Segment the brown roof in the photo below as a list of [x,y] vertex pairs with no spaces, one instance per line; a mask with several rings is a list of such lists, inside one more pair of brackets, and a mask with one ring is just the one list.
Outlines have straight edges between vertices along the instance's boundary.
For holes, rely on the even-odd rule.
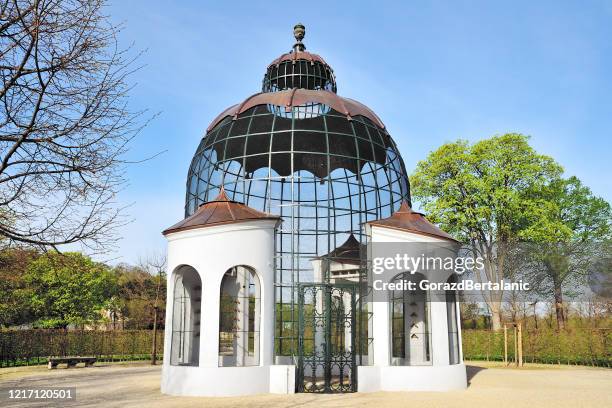
[[254,94],[239,104],[234,105],[224,111],[214,119],[207,129],[208,132],[213,128],[227,116],[236,116],[257,105],[269,105],[284,106],[289,112],[291,107],[300,106],[310,103],[320,103],[328,106],[339,112],[344,114],[348,117],[360,115],[369,119],[381,128],[385,127],[381,120],[371,109],[357,101],[347,98],[341,97],[332,92],[323,90],[314,90],[297,88],[287,90]]
[[258,211],[240,203],[230,200],[222,187],[219,195],[212,201],[202,204],[194,214],[165,230],[161,233],[164,235],[185,230],[193,229],[254,220],[273,219],[277,221],[280,217]]
[[344,243],[333,250],[329,253],[316,258],[322,260],[327,259],[341,263],[345,263],[359,265],[361,262],[361,254],[365,252],[366,245],[359,242],[352,233]]
[[436,226],[427,220],[422,213],[419,213],[412,210],[405,200],[401,205],[399,210],[395,212],[392,216],[387,218],[368,222],[368,224],[376,226],[402,230],[418,234],[449,240],[455,242],[459,242],[453,238],[453,237]]
[[305,51],[292,51],[287,53],[283,54],[270,63],[269,66],[277,65],[284,61],[289,61],[306,60],[312,63],[317,61],[321,63],[329,66],[322,57],[316,54]]

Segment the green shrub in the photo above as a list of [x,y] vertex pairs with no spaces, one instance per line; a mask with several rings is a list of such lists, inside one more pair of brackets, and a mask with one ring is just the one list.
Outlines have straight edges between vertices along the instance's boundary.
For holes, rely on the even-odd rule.
[[[523,357],[525,362],[555,364],[586,365],[608,367],[612,367],[612,329],[604,328],[591,329],[585,328],[574,328],[566,330],[558,331],[550,329],[528,330],[523,331]],[[480,360],[503,361],[504,353],[504,336],[503,331],[496,332],[489,330],[462,330],[464,360]],[[514,361],[514,336],[513,329],[508,329],[508,361]]]

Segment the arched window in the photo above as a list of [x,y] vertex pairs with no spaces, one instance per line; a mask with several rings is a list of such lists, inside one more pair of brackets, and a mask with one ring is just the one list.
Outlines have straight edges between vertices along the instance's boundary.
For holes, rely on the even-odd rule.
[[[460,356],[459,352],[460,348],[459,341],[459,329],[456,300],[456,291],[446,291],[447,320],[449,347],[449,364],[459,364],[460,360]],[[456,282],[457,278],[455,274],[452,274],[447,281],[448,283]]]
[[196,270],[189,266],[180,266],[175,273],[175,282],[173,296],[172,332],[171,343],[171,352],[170,365],[186,365],[197,366],[199,362],[200,324],[201,292],[201,280]]
[[261,309],[260,302],[260,283],[258,277],[251,268],[244,266],[235,266],[226,272],[221,282],[219,332],[219,367],[236,366],[252,366],[259,365],[259,338]]
[[[428,365],[432,363],[431,352],[430,311],[428,294],[419,288],[418,283],[425,277],[418,273],[412,274],[405,272],[396,276],[391,282],[396,283],[402,282],[407,290],[392,290],[391,295],[391,336],[392,342],[391,365]],[[414,282],[414,290],[408,289],[408,282]]]

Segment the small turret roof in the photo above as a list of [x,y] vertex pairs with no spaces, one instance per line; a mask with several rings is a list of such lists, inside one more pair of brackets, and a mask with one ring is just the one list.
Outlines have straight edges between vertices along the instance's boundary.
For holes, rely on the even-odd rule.
[[329,260],[341,263],[360,265],[361,259],[362,254],[365,254],[366,246],[358,241],[352,233],[344,243],[325,255],[315,258],[322,260]]
[[236,202],[229,199],[223,187],[218,196],[213,200],[202,204],[195,213],[176,224],[163,231],[162,234],[165,235],[185,230],[215,226],[225,224],[256,220],[277,220],[281,217],[258,211],[241,203]]
[[457,242],[453,237],[436,226],[426,219],[424,215],[421,213],[413,211],[406,201],[403,201],[399,210],[392,214],[392,216],[387,218],[368,222],[367,224],[375,226],[402,230],[422,235],[430,236],[441,239]]

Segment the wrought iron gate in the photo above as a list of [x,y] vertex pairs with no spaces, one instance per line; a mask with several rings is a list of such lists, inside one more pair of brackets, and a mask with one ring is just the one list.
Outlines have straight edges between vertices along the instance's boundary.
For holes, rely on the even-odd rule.
[[300,284],[298,294],[298,309],[299,313],[298,332],[298,364],[296,388],[298,392],[329,393],[353,392],[357,390],[357,378],[355,334],[357,309],[356,304],[356,297],[358,288],[357,284],[312,284]]

